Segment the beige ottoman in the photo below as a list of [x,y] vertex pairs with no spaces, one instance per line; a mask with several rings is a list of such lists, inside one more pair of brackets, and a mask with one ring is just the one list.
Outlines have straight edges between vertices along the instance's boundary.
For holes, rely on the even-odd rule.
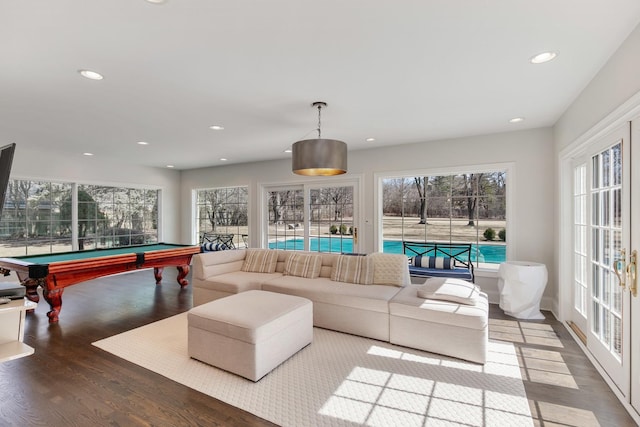
[[417,294],[420,286],[410,285],[402,289],[389,303],[390,319],[390,339],[391,343],[454,357],[482,364],[486,362],[488,342],[488,302],[486,294],[481,293],[476,305],[468,305],[447,301],[420,298]]
[[257,381],[298,351],[313,341],[313,317],[312,302],[306,298],[257,290],[252,290],[223,298],[192,308],[188,314],[188,346],[189,356],[193,358],[252,380]]

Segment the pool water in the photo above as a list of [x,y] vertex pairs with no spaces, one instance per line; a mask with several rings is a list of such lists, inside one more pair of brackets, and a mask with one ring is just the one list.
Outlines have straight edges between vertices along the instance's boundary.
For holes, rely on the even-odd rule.
[[[473,262],[496,263],[500,263],[506,261],[506,245],[484,245],[472,245],[471,259]],[[353,252],[352,240],[326,237],[311,238],[310,243],[310,251],[349,253]],[[304,250],[304,243],[303,239],[291,239],[285,241],[273,242],[268,245],[270,249]],[[383,252],[403,254],[403,246],[402,241],[383,241]]]

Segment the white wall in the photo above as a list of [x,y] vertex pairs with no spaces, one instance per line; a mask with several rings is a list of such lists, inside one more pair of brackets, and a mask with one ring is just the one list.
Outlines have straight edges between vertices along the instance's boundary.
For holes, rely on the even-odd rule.
[[175,243],[191,243],[181,241],[180,226],[180,218],[181,210],[179,206],[180,178],[180,172],[167,169],[135,166],[125,164],[102,159],[96,156],[88,157],[80,155],[76,158],[71,159],[67,157],[58,155],[54,150],[44,150],[31,151],[22,147],[17,143],[11,174],[11,179],[39,179],[51,181],[76,182],[87,184],[93,184],[127,186],[138,188],[147,188],[162,189],[162,202],[161,211],[162,228],[161,239],[166,242]]
[[[638,26],[568,108],[553,128],[555,146],[554,161],[557,165],[556,200],[555,226],[557,239],[555,246],[563,251],[557,250],[554,263],[558,265],[570,265],[571,236],[566,225],[571,223],[571,201],[567,199],[571,193],[571,183],[570,158],[563,158],[564,152],[570,154],[594,135],[611,125],[626,120],[630,120],[629,114],[637,110],[640,102],[640,26]],[[570,268],[556,269],[557,277],[553,279],[558,283],[567,284],[552,297],[562,305],[554,309],[560,319],[565,321],[572,296],[572,272]]]
[[559,152],[599,122],[640,91],[640,25],[630,35],[566,111],[554,126],[554,139],[556,143],[556,151]]
[[[554,277],[554,239],[553,234],[554,216],[554,187],[553,142],[551,128],[513,132],[354,151],[349,152],[349,171],[346,176],[354,175],[362,179],[364,218],[374,219],[374,174],[384,172],[394,172],[449,168],[461,168],[480,164],[513,163],[515,176],[508,176],[508,185],[514,185],[512,228],[508,230],[508,243],[512,246],[514,259],[541,262],[549,267],[550,277]],[[259,183],[299,183],[318,178],[307,178],[294,175],[291,171],[290,159],[183,171],[181,187],[182,229],[182,240],[187,240],[191,235],[191,222],[186,219],[195,217],[192,211],[192,189],[244,185],[249,186],[250,206],[249,218],[251,235],[259,220],[256,200]],[[479,284],[492,295],[492,300],[497,301],[497,279],[490,276],[485,279],[479,278]],[[360,235],[366,253],[376,250],[372,236],[373,227],[367,227]],[[550,281],[545,296],[554,294],[555,284]],[[257,239],[252,235],[251,245],[257,245]],[[543,306],[550,306],[546,297]]]

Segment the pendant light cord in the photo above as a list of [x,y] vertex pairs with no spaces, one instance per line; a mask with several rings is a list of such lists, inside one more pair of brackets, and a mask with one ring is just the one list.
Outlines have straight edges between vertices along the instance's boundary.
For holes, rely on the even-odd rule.
[[318,129],[317,127],[318,133],[318,139],[321,139],[321,107],[322,107],[319,103],[318,108]]

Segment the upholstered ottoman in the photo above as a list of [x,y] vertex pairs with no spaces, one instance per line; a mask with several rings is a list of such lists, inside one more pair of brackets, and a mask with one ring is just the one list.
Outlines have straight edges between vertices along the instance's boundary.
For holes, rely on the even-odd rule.
[[313,321],[312,302],[304,298],[258,290],[251,290],[223,298],[192,308],[188,313],[188,355],[193,358],[252,380],[257,381],[302,348],[312,342],[313,332]]
[[484,364],[486,360],[488,341],[488,304],[487,295],[476,291],[476,296],[473,304],[456,302],[439,296],[435,299],[421,297],[417,294],[421,289],[421,285],[411,285],[403,288],[389,303],[390,319],[390,342],[396,344]]

